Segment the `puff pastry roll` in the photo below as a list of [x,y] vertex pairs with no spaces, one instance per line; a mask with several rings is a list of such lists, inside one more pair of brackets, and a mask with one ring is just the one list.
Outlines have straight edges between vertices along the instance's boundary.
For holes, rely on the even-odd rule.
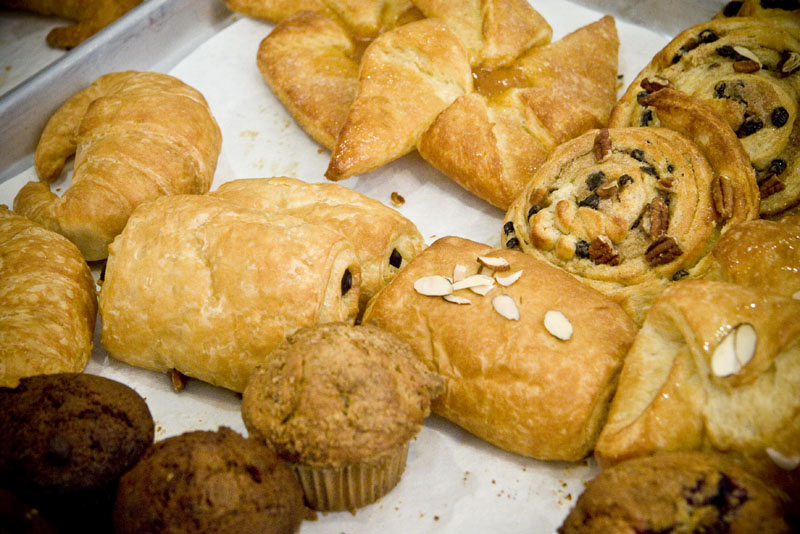
[[[221,146],[221,134],[204,98],[200,93],[174,77],[160,73],[127,71],[100,76],[92,85],[69,98],[48,121],[34,154],[34,164],[41,182],[29,182],[18,193],[14,201],[14,210],[67,237],[76,244],[88,261],[106,258],[108,243],[121,231],[134,208],[141,202],[163,195],[182,193],[204,193],[210,188]],[[75,158],[71,184],[60,198],[51,192],[47,184],[59,177],[67,159],[74,154]]]
[[504,210],[519,195],[532,174],[546,159],[558,145],[592,128],[605,126],[616,99],[617,60],[619,43],[614,18],[607,16],[566,36],[558,42],[531,49],[509,67],[476,70],[476,92],[460,97],[439,115],[421,137],[417,148],[424,159],[473,194]]
[[132,365],[163,372],[175,369],[184,375],[241,392],[253,370],[275,346],[300,327],[331,321],[354,321],[357,315],[361,272],[355,250],[349,242],[333,230],[290,217],[276,217],[205,195],[178,195],[164,197],[139,205],[122,233],[112,242],[99,303],[103,325],[101,341],[111,356]]
[[370,298],[382,287],[391,281],[403,267],[425,248],[425,242],[415,225],[397,211],[373,199],[338,184],[330,183],[308,183],[294,178],[279,177],[259,179],[241,179],[224,183],[211,195],[239,205],[264,211],[270,214],[293,216],[310,223],[332,228],[347,238],[355,247],[361,267],[360,306],[362,310]]
[[356,95],[340,132],[325,177],[335,181],[373,170],[410,152],[415,148],[420,137],[440,112],[460,96],[472,91],[472,74],[466,50],[460,40],[443,21],[436,19],[423,19],[394,29],[382,34],[369,45],[362,56]]
[[597,443],[595,455],[603,465],[661,450],[696,450],[715,451],[735,458],[766,479],[772,480],[790,493],[800,490],[800,395],[800,320],[800,302],[733,284],[698,280],[688,280],[670,286],[654,303],[626,358],[607,422]]
[[0,7],[15,9],[22,9],[46,16],[56,16],[75,21],[75,24],[54,28],[47,34],[46,41],[50,46],[58,48],[73,48],[142,2],[141,0],[0,0]]
[[797,119],[800,94],[800,16],[782,16],[778,17],[738,17],[714,20],[691,27],[680,34],[655,56],[630,85],[613,111],[610,126],[660,125],[660,114],[641,100],[642,96],[659,87],[667,86],[705,100],[724,118],[739,138],[755,167],[760,191],[762,216],[773,216],[800,203],[800,123]]
[[5,205],[0,205],[0,387],[16,387],[20,379],[28,376],[66,372],[82,372],[92,351],[97,305],[94,282],[89,268],[77,248],[64,237],[46,229],[24,217],[13,213]]
[[649,95],[648,102],[661,114],[663,127],[636,127],[593,130],[559,146],[548,161],[543,164],[507,212],[503,233],[503,246],[521,250],[561,268],[620,302],[639,325],[651,301],[671,281],[686,277],[702,277],[712,269],[709,252],[721,234],[736,223],[758,217],[758,190],[747,155],[730,128],[701,101],[668,88]]
[[431,244],[370,301],[362,322],[374,323],[406,340],[426,365],[445,379],[445,391],[432,405],[433,410],[482,439],[512,452],[541,459],[579,460],[591,451],[604,420],[625,354],[635,335],[636,327],[619,306],[600,293],[584,285],[567,274],[517,251],[501,250],[457,237],[445,237]]

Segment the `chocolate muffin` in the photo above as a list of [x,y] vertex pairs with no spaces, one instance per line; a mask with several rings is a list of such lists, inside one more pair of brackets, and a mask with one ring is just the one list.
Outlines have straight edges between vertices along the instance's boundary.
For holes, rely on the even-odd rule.
[[243,437],[229,428],[221,427],[216,431],[192,431],[157,442],[121,480],[113,513],[115,534],[208,534],[283,534],[297,532],[305,513],[301,488],[290,468],[263,444]]
[[766,484],[727,459],[717,455],[699,452],[665,452],[654,455],[627,460],[605,470],[591,481],[559,529],[559,534],[665,534],[670,533],[787,534],[791,531],[784,518],[783,504],[778,496],[772,493]]
[[108,378],[80,373],[35,375],[21,379],[16,389],[0,388],[0,426],[3,430],[3,437],[0,441],[0,485],[7,487],[21,499],[37,509],[62,532],[108,531],[110,527],[110,512],[118,480],[139,458],[154,440],[154,422],[144,399],[130,387]]

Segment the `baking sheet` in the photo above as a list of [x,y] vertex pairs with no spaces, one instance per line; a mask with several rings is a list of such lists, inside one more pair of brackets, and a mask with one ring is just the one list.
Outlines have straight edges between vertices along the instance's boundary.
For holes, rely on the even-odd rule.
[[[320,514],[317,521],[303,523],[302,533],[367,533],[379,530],[385,533],[554,532],[597,469],[591,459],[579,463],[541,462],[505,452],[477,439],[444,419],[432,415],[411,445],[406,470],[398,486],[378,502],[351,514],[347,512]],[[223,145],[212,190],[230,179],[255,177],[292,176],[311,182],[321,182],[330,156],[303,132],[267,88],[254,64],[258,43],[272,28],[267,23],[238,16],[232,22],[167,71],[203,92],[223,132]],[[339,183],[392,206],[390,197],[394,191],[406,198],[399,211],[416,223],[428,243],[446,235],[456,235],[499,247],[503,212],[470,195],[412,153],[371,173]],[[175,393],[167,376],[137,369],[108,358],[98,339],[101,325],[98,318],[95,350],[85,371],[114,378],[133,387],[146,398],[157,425],[156,440],[192,429],[215,429],[222,424],[246,434],[239,412],[240,400],[234,393],[193,380],[182,393]],[[641,16],[663,17],[661,2],[609,1],[576,3],[554,0],[533,0],[533,5],[552,24],[555,40],[609,12],[617,14],[634,6]],[[620,41],[621,90],[672,36],[661,27],[653,29],[617,18]],[[687,9],[676,9],[678,2],[670,2],[673,17],[683,21],[679,29],[709,18],[723,3],[685,2]],[[0,203],[10,204],[22,184],[36,178],[32,167],[0,184]],[[56,184],[56,190],[63,190],[67,182]]]

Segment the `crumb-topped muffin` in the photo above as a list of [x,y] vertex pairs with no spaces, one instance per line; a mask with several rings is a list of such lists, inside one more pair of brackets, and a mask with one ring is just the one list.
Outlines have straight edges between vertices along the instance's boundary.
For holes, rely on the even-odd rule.
[[300,486],[289,466],[262,444],[242,436],[227,427],[221,427],[216,431],[193,431],[161,440],[151,447],[140,461],[121,479],[114,508],[114,534],[157,534],[161,533],[180,534],[290,534],[298,531],[305,513]]
[[243,394],[242,416],[250,435],[269,444],[280,456],[293,464],[303,486],[309,506],[319,510],[352,510],[378,500],[398,483],[404,469],[410,440],[421,428],[430,408],[430,401],[442,390],[441,379],[428,371],[405,342],[374,325],[352,326],[342,323],[330,323],[300,330],[270,354],[266,362],[251,378]]
[[559,534],[643,534],[670,533],[787,534],[791,531],[784,519],[782,502],[763,482],[724,457],[700,452],[665,452],[654,455],[627,460],[603,471],[591,481],[559,529]]

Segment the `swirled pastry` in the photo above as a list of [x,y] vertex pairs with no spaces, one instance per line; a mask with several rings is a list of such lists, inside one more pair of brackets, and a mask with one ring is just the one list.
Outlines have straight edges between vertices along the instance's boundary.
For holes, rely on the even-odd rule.
[[716,18],[743,17],[755,16],[758,17],[781,16],[796,16],[800,15],[800,8],[796,2],[789,1],[785,2],[770,0],[740,0],[727,2],[721,11],[717,14]]
[[542,165],[505,215],[503,246],[521,250],[561,268],[612,297],[640,324],[651,300],[673,279],[704,276],[712,267],[708,254],[720,235],[733,224],[758,217],[758,191],[746,153],[728,126],[700,100],[666,88],[648,96],[647,104],[659,110],[663,127],[636,127],[593,130],[559,146],[547,162]]
[[[181,193],[204,193],[210,188],[221,147],[221,133],[202,94],[175,78],[161,73],[127,71],[105,75],[66,101],[48,121],[34,154],[34,164],[41,181],[27,183],[14,199],[14,210],[67,237],[76,244],[88,261],[103,259],[108,255],[107,246],[122,229],[134,208],[143,201],[165,195]],[[51,192],[47,184],[60,176],[67,158],[76,154],[71,184],[60,198]]]
[[382,287],[391,281],[399,270],[425,248],[425,241],[414,224],[395,210],[373,199],[338,184],[330,183],[308,183],[292,178],[281,177],[265,179],[241,179],[224,183],[210,195],[239,205],[264,211],[273,215],[289,215],[311,223],[334,229],[348,239],[355,247],[361,268],[360,307],[365,307],[368,300]]
[[88,266],[75,246],[65,238],[9,210],[6,206],[0,205],[0,387],[16,387],[21,378],[33,375],[83,371],[91,353],[97,306],[94,281]]
[[595,455],[603,465],[661,450],[697,450],[714,451],[733,457],[767,480],[772,480],[796,499],[800,496],[800,398],[797,394],[800,388],[800,302],[733,284],[698,280],[688,280],[673,284],[655,301],[626,358],[607,422],[596,445]]
[[741,141],[755,168],[761,196],[760,214],[773,217],[800,202],[800,123],[797,119],[800,99],[800,16],[775,17],[737,17],[713,20],[687,29],[676,37],[652,59],[631,84],[613,111],[609,126],[660,125],[659,112],[640,100],[643,95],[659,87],[668,86],[705,100],[725,119]]
[[555,43],[532,48],[508,67],[491,69],[481,68],[476,71],[476,91],[461,97],[443,111],[421,137],[418,149],[423,158],[467,190],[490,203],[505,210],[520,193],[532,174],[546,159],[556,146],[590,129],[605,126],[616,98],[617,57],[619,43],[613,17],[607,17],[577,30]]
[[559,270],[518,251],[500,250],[461,238],[444,237],[431,244],[370,301],[362,322],[374,323],[407,341],[425,364],[445,379],[445,391],[433,404],[434,411],[490,443],[516,453],[542,459],[579,460],[590,452],[603,423],[622,360],[635,334],[636,327],[616,303]]
[[357,315],[361,272],[353,245],[335,231],[291,217],[273,216],[206,195],[173,195],[147,202],[137,208],[123,231],[108,248],[110,252],[100,298],[100,310],[103,322],[102,341],[110,355],[129,364],[161,372],[176,370],[185,375],[237,391],[243,390],[251,373],[267,354],[290,334],[303,326],[332,321],[354,321]]

